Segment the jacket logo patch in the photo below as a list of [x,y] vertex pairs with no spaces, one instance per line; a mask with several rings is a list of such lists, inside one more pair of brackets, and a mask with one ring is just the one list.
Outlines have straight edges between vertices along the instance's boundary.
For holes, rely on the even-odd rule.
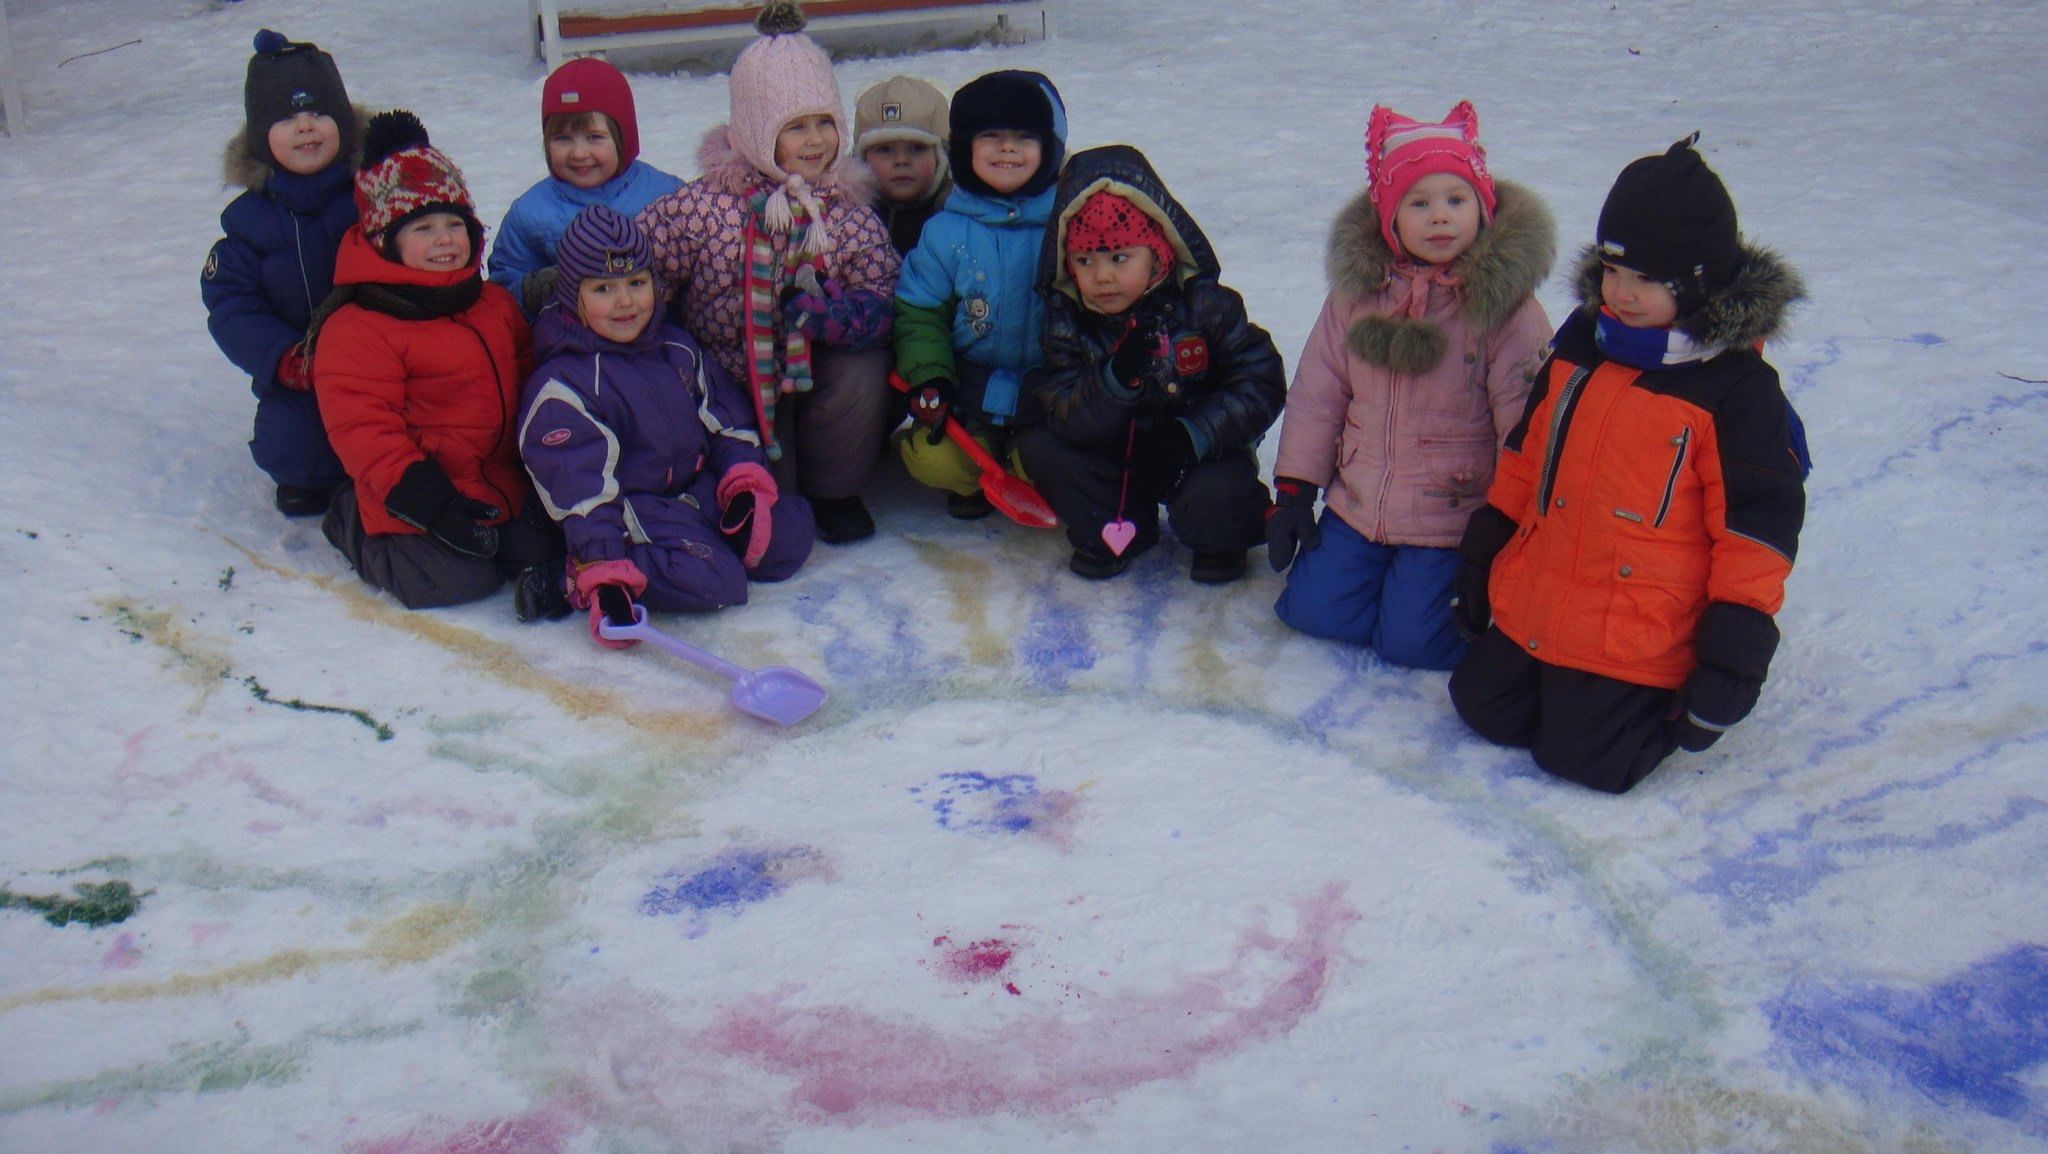
[[967,320],[968,327],[979,337],[985,337],[995,328],[989,318],[993,308],[985,297],[970,297],[961,304]]
[[1200,334],[1186,334],[1175,338],[1173,345],[1173,358],[1176,371],[1182,376],[1191,376],[1203,374],[1209,368],[1209,350],[1205,339]]
[[882,107],[881,118],[883,122],[900,122],[903,114],[903,106],[899,103],[885,103]]
[[568,441],[572,435],[570,430],[566,428],[558,428],[550,431],[541,438],[541,443],[548,447],[556,447]]
[[202,272],[203,279],[211,280],[217,275],[219,263],[218,246],[213,249],[209,250]]

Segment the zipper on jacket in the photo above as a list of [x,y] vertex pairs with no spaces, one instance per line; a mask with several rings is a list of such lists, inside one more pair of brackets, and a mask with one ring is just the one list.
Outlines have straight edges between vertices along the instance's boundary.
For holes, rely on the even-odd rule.
[[[484,334],[461,315],[450,318],[472,333],[478,340],[492,369],[494,382],[498,387],[499,397],[504,397],[506,379]],[[501,400],[498,433],[493,445],[493,452],[506,447],[512,440],[514,432],[510,423],[502,417],[503,405]],[[500,498],[500,508],[509,515],[511,511],[510,495],[488,479],[488,475],[480,467],[479,474]]]
[[1396,423],[1400,375],[1388,370],[1388,401],[1384,418],[1382,456],[1383,467],[1375,513],[1375,540],[1384,541],[1388,538],[1385,510],[1388,494],[1394,474],[1394,427]]
[[297,213],[292,213],[295,247],[302,284],[302,289],[307,300],[309,317],[316,315],[321,303],[313,299],[310,287],[310,281],[307,275],[300,220]]
[[1676,484],[1681,472],[1689,446],[1691,430],[1689,426],[1671,440],[1675,450],[1674,457],[1664,489],[1663,495],[1652,523],[1653,527],[1661,527],[1667,518],[1674,496]]
[[1539,480],[1537,510],[1539,516],[1547,515],[1550,507],[1556,466],[1562,439],[1568,428],[1571,411],[1575,405],[1582,386],[1592,372],[1591,367],[1581,366],[1572,373],[1563,387],[1554,406],[1544,460]]

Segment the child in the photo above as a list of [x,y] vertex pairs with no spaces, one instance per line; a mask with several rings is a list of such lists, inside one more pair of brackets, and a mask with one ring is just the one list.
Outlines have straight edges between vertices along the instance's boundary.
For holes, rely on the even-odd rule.
[[1048,305],[1043,384],[1047,423],[1021,435],[1019,449],[1026,471],[1059,516],[1074,547],[1069,569],[1086,579],[1112,578],[1159,539],[1159,505],[1165,502],[1175,534],[1194,550],[1192,580],[1215,585],[1243,576],[1246,550],[1259,539],[1268,497],[1253,450],[1286,400],[1282,359],[1266,331],[1248,321],[1241,296],[1219,282],[1220,264],[1203,233],[1137,149],[1116,145],[1077,153],[1059,181],[1037,284]]
[[890,305],[901,262],[872,207],[873,174],[842,150],[843,111],[829,58],[801,31],[805,18],[793,0],[771,0],[756,19],[763,36],[742,52],[729,73],[730,120],[707,134],[699,154],[702,175],[642,211],[635,224],[651,239],[657,275],[677,293],[682,323],[730,378],[746,385],[778,488],[810,497],[820,540],[839,544],[871,536],[875,525],[859,495],[872,476],[887,431]]
[[873,205],[889,230],[892,246],[905,257],[916,245],[926,221],[938,211],[952,188],[951,170],[946,158],[949,105],[942,91],[921,79],[899,75],[867,88],[857,99],[855,151],[876,175],[880,192]]
[[465,603],[492,594],[508,574],[515,577],[515,610],[521,620],[565,614],[559,532],[531,508],[515,448],[514,409],[530,352],[528,328],[510,294],[480,277],[481,231],[461,172],[428,141],[426,130],[409,111],[382,113],[369,122],[355,190],[361,221],[343,237],[335,279],[338,284],[309,337],[326,428],[354,486],[336,494],[322,529],[364,580],[414,609]]
[[[1366,136],[1368,186],[1335,220],[1326,252],[1330,292],[1303,351],[1288,398],[1276,460],[1276,504],[1267,523],[1268,560],[1277,572],[1293,564],[1275,608],[1282,622],[1311,635],[1370,646],[1389,664],[1449,670],[1465,649],[1448,610],[1460,536],[1487,489],[1497,448],[1522,413],[1534,370],[1543,357],[1551,326],[1533,294],[1548,272],[1555,249],[1553,218],[1533,192],[1489,173],[1472,105],[1461,101],[1442,123],[1417,122],[1375,106]],[[1319,522],[1313,508],[1320,488],[1326,504]]]
[[1479,636],[1449,681],[1459,716],[1488,741],[1529,748],[1543,770],[1605,792],[1625,793],[1677,748],[1701,751],[1752,710],[1780,637],[1775,623],[1804,519],[1803,473],[1786,398],[1760,350],[1804,291],[1799,276],[1774,253],[1741,242],[1734,203],[1693,147],[1696,134],[1625,167],[1600,212],[1596,244],[1584,252],[1578,270],[1579,307],[1561,329],[1525,416],[1508,437],[1490,493],[1463,536],[1458,613]]
[[247,188],[220,215],[224,237],[213,245],[202,270],[201,292],[212,337],[232,362],[250,375],[257,405],[250,451],[256,463],[275,483],[274,504],[287,517],[322,514],[346,474],[329,444],[314,395],[303,341],[313,316],[332,287],[335,257],[342,235],[356,222],[349,161],[359,147],[360,119],[349,100],[333,58],[310,43],[291,42],[275,31],[258,32],[245,79],[245,123],[228,145],[225,162],[228,183]]
[[1044,304],[1035,289],[1040,250],[1064,151],[1067,124],[1060,96],[1047,78],[1035,72],[999,71],[971,80],[954,95],[949,114],[949,152],[956,185],[941,211],[929,220],[897,286],[895,350],[898,374],[910,384],[910,416],[922,426],[902,441],[902,456],[911,475],[928,486],[948,491],[947,512],[964,520],[987,516],[993,508],[980,489],[978,472],[964,452],[944,438],[945,418],[950,412],[999,459],[1010,456],[1009,437],[1043,419],[1042,409],[1021,380],[1043,361]]
[[602,203],[629,218],[682,184],[676,177],[640,161],[636,113],[631,87],[616,67],[598,58],[586,57],[568,61],[551,73],[545,82],[541,102],[542,133],[550,175],[521,195],[508,210],[489,256],[489,277],[519,298],[529,319],[551,299],[549,267],[554,264],[555,246],[568,223],[586,206]]
[[543,311],[534,336],[539,365],[524,388],[519,449],[547,512],[565,529],[574,587],[571,602],[592,608],[592,636],[604,611],[602,588],[617,587],[611,615],[631,621],[630,599],[664,611],[707,611],[746,602],[748,579],[776,581],[793,574],[809,554],[813,532],[811,513],[801,496],[781,497],[765,465],[749,401],[683,330],[659,322],[659,294],[651,247],[630,221],[600,204],[581,211],[560,239],[554,302]]

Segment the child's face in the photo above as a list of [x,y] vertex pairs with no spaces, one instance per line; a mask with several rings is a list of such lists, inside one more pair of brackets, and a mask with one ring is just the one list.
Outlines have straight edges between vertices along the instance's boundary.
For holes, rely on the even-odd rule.
[[803,177],[807,181],[817,181],[833,164],[839,155],[840,141],[835,119],[829,115],[819,114],[798,118],[785,125],[777,135],[775,162],[784,172]]
[[407,267],[424,271],[452,271],[468,267],[471,257],[471,240],[468,227],[463,218],[453,212],[432,212],[413,218],[399,228],[395,240],[399,263]]
[[1416,181],[1403,195],[1395,211],[1395,232],[1410,258],[1433,265],[1446,264],[1463,254],[1478,237],[1482,218],[1480,201],[1474,188],[1464,179],[1449,173],[1432,173]]
[[1111,316],[1120,315],[1141,299],[1151,287],[1157,275],[1157,258],[1151,247],[1133,246],[1111,251],[1069,253],[1067,260],[1069,273],[1073,277],[1084,304],[1095,313]]
[[652,273],[641,271],[621,277],[587,278],[581,282],[578,293],[579,314],[584,324],[600,337],[621,344],[629,343],[637,339],[653,319],[655,310],[655,291]]
[[613,178],[619,171],[619,155],[617,142],[608,126],[595,117],[583,127],[566,128],[550,137],[546,143],[550,171],[554,176],[579,189],[594,189]]
[[323,170],[336,159],[340,150],[340,132],[336,121],[330,116],[309,111],[275,122],[268,131],[267,141],[271,154],[281,168],[297,175],[311,175]]
[[1668,326],[1676,320],[1678,313],[1677,297],[1668,286],[1637,271],[1609,262],[1602,262],[1601,301],[1625,324],[1634,328],[1660,328]]
[[930,187],[937,169],[937,153],[932,145],[922,141],[900,140],[872,146],[863,157],[876,174],[883,197],[891,202],[912,203],[920,200]]
[[995,129],[978,133],[971,142],[972,168],[975,175],[999,195],[1009,195],[1027,183],[1037,171],[1042,161],[1042,144],[1035,135],[1015,130]]

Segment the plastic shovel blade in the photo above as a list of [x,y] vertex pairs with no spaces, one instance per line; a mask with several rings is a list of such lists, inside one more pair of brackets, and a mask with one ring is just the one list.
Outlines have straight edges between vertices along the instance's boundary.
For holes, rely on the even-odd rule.
[[[1029,528],[1055,528],[1059,524],[1056,514],[1038,491],[1027,482],[1007,472],[954,417],[947,415],[944,430],[951,441],[969,458],[978,471],[982,491],[995,509],[1014,522]],[[890,373],[890,385],[897,390],[907,394],[911,387],[907,380],[895,373]]]
[[790,726],[814,713],[826,700],[827,692],[820,684],[798,670],[780,665],[752,670],[673,637],[647,624],[645,606],[634,604],[634,623],[620,626],[607,619],[600,622],[598,632],[605,640],[644,642],[734,681],[730,696],[733,706],[743,713],[783,726]]

